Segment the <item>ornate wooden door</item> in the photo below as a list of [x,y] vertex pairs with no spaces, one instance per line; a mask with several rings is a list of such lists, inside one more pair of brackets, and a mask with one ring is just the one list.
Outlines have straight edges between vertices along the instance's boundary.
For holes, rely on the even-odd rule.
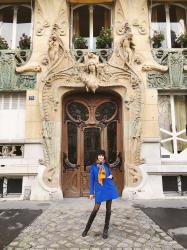
[[95,160],[95,154],[98,149],[104,149],[106,152],[107,158],[113,173],[114,178],[119,192],[121,193],[124,185],[124,177],[121,154],[122,150],[121,105],[119,98],[113,95],[91,94],[86,94],[82,95],[71,95],[71,97],[65,99],[63,105],[62,148],[62,186],[64,197],[72,197],[89,196],[89,167]]

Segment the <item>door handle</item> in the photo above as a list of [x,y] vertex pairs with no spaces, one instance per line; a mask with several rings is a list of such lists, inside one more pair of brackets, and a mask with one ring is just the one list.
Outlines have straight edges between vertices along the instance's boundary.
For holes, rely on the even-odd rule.
[[121,152],[117,152],[117,156],[115,161],[113,163],[109,164],[110,168],[114,168],[112,169],[116,168],[119,168],[120,169],[122,161]]
[[67,154],[63,152],[63,161],[65,170],[74,170],[79,168],[81,166],[78,164],[72,164],[69,160]]

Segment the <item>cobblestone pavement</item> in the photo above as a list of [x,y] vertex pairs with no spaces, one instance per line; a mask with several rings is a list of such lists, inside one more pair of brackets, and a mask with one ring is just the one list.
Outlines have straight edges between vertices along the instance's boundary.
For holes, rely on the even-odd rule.
[[73,199],[65,199],[59,202],[55,202],[40,216],[13,241],[4,249],[8,250],[35,249],[42,249],[53,250],[57,249],[64,250],[68,249],[75,250],[82,249],[101,250],[99,249],[108,250],[159,250],[185,249],[163,231],[148,217],[139,209],[132,206],[132,204],[126,201],[120,199],[113,201],[111,221],[109,231],[109,235],[108,239],[102,239],[102,233],[105,215],[105,203],[103,203],[93,224],[87,236],[84,239],[81,235],[94,204],[94,202],[90,201],[86,198],[77,198]]

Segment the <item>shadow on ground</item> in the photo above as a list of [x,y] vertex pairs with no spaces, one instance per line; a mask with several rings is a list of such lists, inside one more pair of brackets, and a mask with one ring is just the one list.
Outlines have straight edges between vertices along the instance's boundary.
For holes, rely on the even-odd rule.
[[33,222],[33,220],[39,216],[42,212],[42,210],[38,210],[20,209],[10,209],[6,210],[0,210],[0,249],[2,249],[6,246],[17,237],[22,230]]
[[140,207],[141,210],[148,216],[157,224],[167,233],[180,244],[185,248],[187,248],[187,209],[185,208],[186,209],[180,208],[182,209],[176,208],[162,208],[164,207],[151,208],[147,207],[147,208]]

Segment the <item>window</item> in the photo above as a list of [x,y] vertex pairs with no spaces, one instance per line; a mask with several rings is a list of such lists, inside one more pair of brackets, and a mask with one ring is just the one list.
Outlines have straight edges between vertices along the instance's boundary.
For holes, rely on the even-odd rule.
[[0,177],[0,196],[1,198],[4,197],[15,195],[21,195],[22,191],[22,187],[23,179],[21,176],[15,177],[13,177],[9,176],[11,177],[6,178],[8,177]]
[[186,196],[187,192],[187,184],[186,186],[187,180],[187,176],[184,176],[180,175],[178,176],[162,176],[163,190],[164,194],[167,195],[177,195]]
[[164,94],[159,96],[158,100],[159,108],[159,120],[161,136],[161,152],[162,158],[169,158],[176,161],[181,160],[187,160],[187,95],[181,94],[182,95],[168,94],[168,95]]
[[177,36],[186,32],[187,12],[187,4],[172,3],[172,4],[167,3],[165,4],[153,4],[150,6],[151,10],[151,28],[150,32],[151,37],[152,37],[155,31],[159,32],[164,34],[164,40],[162,43],[162,47],[169,48],[173,48],[180,47],[180,46],[176,41]]
[[[91,49],[95,49],[96,47],[96,37],[99,36],[102,27],[106,28],[111,28],[111,9],[110,5],[95,5],[89,4],[91,5],[80,5],[72,6],[71,15],[71,19],[72,29],[71,31],[72,37],[71,41],[75,35],[80,36],[86,40],[87,42],[86,44],[87,48]],[[72,46],[73,48],[73,43]]]
[[25,103],[26,97],[25,93],[1,93],[0,96],[0,139],[4,140],[11,139],[9,140],[16,139],[24,139],[25,135]]
[[19,46],[20,37],[24,34],[28,36],[28,37],[31,36],[32,26],[31,22],[32,16],[32,11],[30,6],[25,5],[17,6],[19,5],[14,5],[10,6],[6,5],[7,6],[0,6],[0,36],[4,38],[7,42],[10,49],[14,49]]

